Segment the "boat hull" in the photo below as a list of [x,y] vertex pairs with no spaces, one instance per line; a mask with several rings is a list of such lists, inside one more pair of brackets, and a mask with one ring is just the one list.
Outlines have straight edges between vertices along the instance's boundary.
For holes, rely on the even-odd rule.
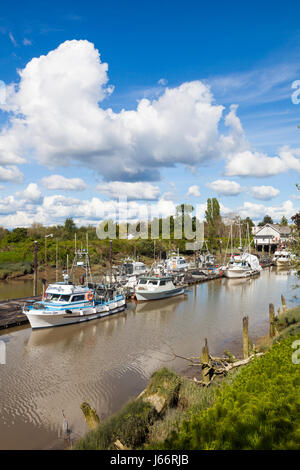
[[158,300],[172,297],[184,294],[184,289],[185,288],[182,287],[174,289],[168,291],[160,292],[141,291],[137,291],[135,295],[136,295],[137,302],[138,301],[143,301]]
[[277,266],[278,266],[282,267],[287,266],[287,267],[291,265],[291,261],[289,260],[283,260],[277,259],[274,264]]
[[226,269],[223,271],[223,275],[227,278],[235,279],[240,278],[245,278],[253,276],[259,274],[259,271],[254,271],[236,270]]
[[31,311],[24,311],[30,323],[32,329],[50,328],[51,327],[69,325],[89,321],[101,318],[124,311],[126,307],[126,303],[125,299],[113,302],[109,305],[104,305],[100,307],[93,307],[70,313],[66,313],[66,311],[51,313],[45,313],[41,310]]

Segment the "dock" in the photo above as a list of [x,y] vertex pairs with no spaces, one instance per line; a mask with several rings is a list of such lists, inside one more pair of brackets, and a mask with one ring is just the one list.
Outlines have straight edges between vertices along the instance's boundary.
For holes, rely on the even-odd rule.
[[[41,300],[41,296],[30,296],[32,297],[27,297],[15,299],[9,299],[0,301],[0,330],[21,325],[29,323],[27,317],[22,313],[22,309],[25,304],[29,304],[33,302]],[[223,277],[223,274],[215,273],[208,273],[200,277],[194,278],[192,277],[191,273],[187,272],[184,279],[184,285],[193,285],[202,283],[218,279]],[[273,265],[272,260],[268,257],[266,257],[261,260],[261,265],[263,268],[268,267]],[[132,300],[132,292],[125,293],[125,295],[127,300]]]
[[201,276],[202,277],[193,278],[191,274],[190,276],[188,272],[187,275],[185,277],[184,282],[189,285],[192,285],[201,283],[206,282],[212,280],[218,279],[223,277],[223,274],[215,273],[211,273]]
[[21,325],[28,323],[27,317],[22,313],[22,309],[25,304],[29,304],[42,298],[39,296],[35,296],[15,299],[9,299],[0,301],[0,330]]

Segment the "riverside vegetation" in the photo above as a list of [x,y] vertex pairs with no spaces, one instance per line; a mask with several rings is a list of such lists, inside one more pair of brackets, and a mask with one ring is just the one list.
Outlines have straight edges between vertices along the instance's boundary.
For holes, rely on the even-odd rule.
[[[79,248],[81,243],[85,246],[86,234],[88,234],[89,242],[89,252],[91,265],[106,268],[109,260],[109,240],[99,240],[94,226],[76,227],[72,218],[66,218],[64,225],[46,227],[39,223],[34,223],[28,228],[18,227],[10,231],[0,226],[0,280],[27,275],[33,273],[34,241],[37,240],[39,270],[43,270],[46,263],[51,274],[51,270],[56,264],[56,248],[58,257],[59,268],[66,269],[67,265],[67,256],[72,262],[74,251],[74,235],[76,234]],[[159,240],[143,239],[137,237],[133,240],[122,239],[118,238],[120,231],[120,225],[115,222],[116,234],[117,238],[113,240],[112,253],[114,262],[126,257],[138,256],[143,262],[152,261],[155,249],[157,257],[159,251],[165,258],[167,251],[179,249],[182,254],[189,255],[194,253],[186,251],[186,238],[174,239],[174,224],[179,220],[182,226],[182,231],[184,236],[184,230],[183,217],[190,218],[193,231],[199,221],[192,214],[194,208],[190,205],[182,204],[176,207],[176,215],[162,219],[158,219],[159,235]],[[207,199],[207,210],[205,211],[204,236],[210,251],[222,258],[228,242],[230,227],[222,218],[220,214],[220,206],[217,198]],[[233,227],[233,241],[236,248],[240,245],[239,232],[239,226],[244,244],[248,232],[255,225],[249,217],[243,220],[238,217],[233,217],[231,221],[239,223]],[[163,239],[162,232],[163,223],[170,227],[170,239]],[[140,222],[132,224],[138,234],[140,227]],[[269,216],[265,216],[261,224],[272,221]],[[44,237],[52,234],[53,238],[48,237],[46,242]],[[151,222],[148,226],[150,236]],[[126,225],[129,232],[131,224]],[[287,220],[282,220],[282,224],[286,224]],[[46,248],[46,261],[45,259],[45,242]]]
[[292,361],[292,354],[297,354],[292,346],[296,340],[300,340],[300,306],[280,314],[275,320],[277,335],[273,340],[264,338],[258,350],[266,352],[263,356],[257,357],[251,362],[240,368],[234,369],[223,379],[217,379],[208,387],[203,387],[191,380],[165,368],[154,373],[147,388],[140,396],[123,407],[121,411],[97,426],[75,444],[75,449],[154,449],[158,450],[219,449],[300,449],[300,352],[297,360]]

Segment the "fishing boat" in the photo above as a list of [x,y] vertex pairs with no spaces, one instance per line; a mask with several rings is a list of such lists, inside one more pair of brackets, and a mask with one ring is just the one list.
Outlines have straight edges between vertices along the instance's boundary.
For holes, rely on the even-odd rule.
[[143,262],[136,261],[129,258],[127,258],[122,264],[121,266],[114,266],[111,273],[106,275],[106,282],[115,282],[130,286],[136,284],[138,277],[148,274],[149,269],[147,267]]
[[276,266],[280,266],[282,267],[287,266],[287,267],[291,265],[292,257],[291,253],[289,251],[283,250],[278,250],[280,251],[275,251],[274,256],[272,260],[273,262]]
[[174,252],[165,260],[165,266],[168,271],[185,271],[189,268],[189,264],[186,261],[184,257],[179,255],[179,250],[178,253]]
[[65,281],[60,283],[50,284],[46,290],[44,297],[42,301],[33,303],[31,306],[24,306],[23,312],[27,317],[31,325],[32,329],[43,328],[66,325],[88,321],[100,318],[123,311],[126,307],[126,300],[122,293],[113,292],[108,289],[94,288],[90,288],[89,286],[75,285]]
[[[123,311],[126,307],[126,301],[124,295],[119,291],[108,286],[94,284],[91,272],[88,251],[88,236],[86,249],[77,249],[75,235],[75,254],[70,275],[66,272],[63,273],[63,282],[57,282],[49,285],[43,295],[41,301],[23,307],[23,312],[27,317],[31,325],[32,329],[52,327],[84,322],[100,318]],[[69,280],[74,279],[75,273],[79,268],[81,272],[79,279],[79,285]]]
[[138,301],[145,301],[162,299],[176,296],[184,294],[184,286],[175,285],[172,277],[168,277],[162,276],[153,277],[149,276],[140,278],[137,285],[135,289],[135,296]]
[[224,276],[228,278],[245,278],[253,276],[259,274],[262,269],[259,262],[258,257],[250,253],[250,239],[248,225],[247,223],[247,239],[244,250],[242,246],[241,235],[240,231],[240,243],[239,250],[242,251],[243,249],[243,253],[239,255],[234,255],[233,247],[232,224],[230,230],[230,236],[228,242],[231,241],[231,256],[229,262],[219,269],[223,270],[222,271]]
[[262,268],[259,263],[257,256],[245,252],[241,255],[235,256],[232,257],[223,271],[224,276],[228,278],[244,278],[252,276],[259,274]]

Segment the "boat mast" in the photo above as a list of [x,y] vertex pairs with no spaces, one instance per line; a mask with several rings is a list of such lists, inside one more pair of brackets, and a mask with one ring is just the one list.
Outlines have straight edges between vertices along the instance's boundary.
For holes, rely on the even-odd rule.
[[82,242],[81,245],[81,249],[77,249],[77,241],[76,232],[75,234],[75,254],[72,265],[71,270],[70,276],[72,279],[73,284],[74,282],[74,275],[77,268],[78,267],[84,269],[85,273],[85,281],[86,285],[89,282],[93,283],[93,282],[90,265],[88,251],[88,232],[86,235],[86,248],[82,248]]

